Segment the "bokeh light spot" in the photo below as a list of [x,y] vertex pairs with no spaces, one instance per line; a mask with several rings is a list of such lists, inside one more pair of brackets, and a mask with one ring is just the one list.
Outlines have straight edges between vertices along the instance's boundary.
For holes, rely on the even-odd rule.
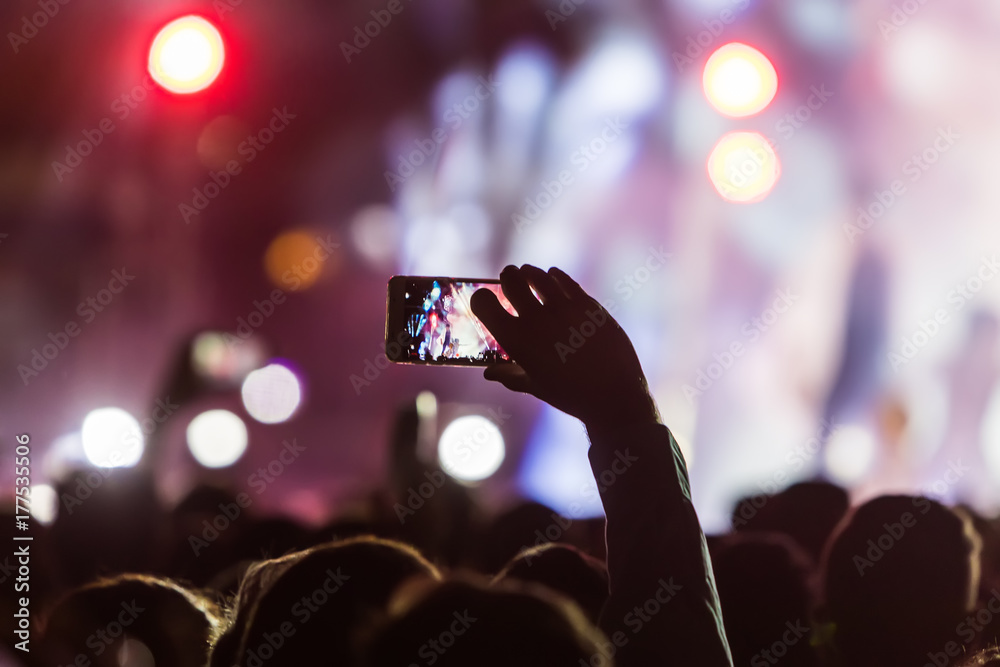
[[727,201],[738,203],[750,203],[763,200],[772,190],[780,175],[780,161],[767,139],[757,132],[731,132],[722,137],[713,149],[708,161],[708,174],[715,189]]
[[45,484],[40,484],[31,486],[30,499],[31,516],[42,525],[49,525],[53,523],[58,513],[59,501],[58,496],[55,490],[51,485]]
[[481,481],[489,477],[499,469],[505,457],[504,439],[498,427],[488,418],[478,415],[470,415],[456,418],[445,428],[440,437],[438,445],[438,457],[444,471],[457,480],[467,482]]
[[389,265],[397,256],[400,245],[400,237],[403,225],[398,216],[391,207],[380,204],[373,204],[356,211],[351,223],[351,239],[355,248],[366,260],[376,265]]
[[870,471],[874,465],[877,451],[877,443],[873,434],[866,428],[854,425],[838,427],[830,436],[824,452],[824,460],[827,473],[835,482],[846,485],[852,485],[862,480]]
[[274,285],[288,291],[301,291],[312,287],[320,277],[325,267],[334,257],[336,249],[330,245],[340,243],[318,233],[300,229],[281,233],[270,244],[265,254],[264,263],[267,276]]
[[221,36],[213,25],[201,17],[190,15],[172,21],[157,34],[150,49],[148,67],[150,75],[160,86],[174,93],[185,94],[195,93],[208,87],[217,77],[221,71],[225,57],[224,47]]
[[734,42],[722,46],[711,55],[706,63],[703,75],[703,88],[708,101],[721,113],[733,117],[744,117],[753,115],[766,108],[777,92],[778,80],[777,74],[770,60],[759,51],[745,44]]
[[195,459],[202,465],[209,468],[219,468],[231,465],[237,461],[247,449],[248,437],[246,425],[240,417],[228,410],[217,409],[204,412],[195,417],[188,426],[186,434],[188,447]]
[[261,366],[265,359],[264,345],[255,337],[238,340],[238,344],[233,343],[238,339],[226,340],[231,334],[225,334],[213,331],[206,331],[197,335],[192,344],[192,366],[200,378],[219,385],[234,387],[242,382],[248,373]]
[[300,382],[295,373],[287,367],[277,362],[249,373],[242,386],[242,399],[247,412],[257,421],[268,424],[280,423],[288,420],[295,412],[301,403],[302,393]]
[[91,411],[84,419],[81,432],[84,452],[89,462],[96,466],[108,468],[121,467],[133,467],[140,459],[144,449],[144,437],[139,423],[131,414],[117,407],[108,407]]

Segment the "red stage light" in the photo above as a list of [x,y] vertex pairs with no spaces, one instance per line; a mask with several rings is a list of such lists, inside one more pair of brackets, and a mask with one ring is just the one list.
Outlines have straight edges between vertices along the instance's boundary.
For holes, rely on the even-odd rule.
[[209,22],[199,16],[190,15],[172,21],[158,33],[150,48],[148,68],[151,76],[160,86],[174,93],[189,94],[204,90],[217,78],[224,64],[225,52],[220,32]]

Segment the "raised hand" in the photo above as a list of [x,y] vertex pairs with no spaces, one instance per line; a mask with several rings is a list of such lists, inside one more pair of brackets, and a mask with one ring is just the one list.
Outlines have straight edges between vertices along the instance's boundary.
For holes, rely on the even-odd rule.
[[585,292],[573,279],[555,267],[546,272],[530,265],[520,267],[508,266],[499,274],[503,292],[519,315],[513,316],[502,307],[495,294],[485,289],[478,290],[471,299],[472,310],[516,363],[488,367],[483,375],[486,379],[500,382],[509,389],[528,393],[581,420],[592,430],[614,429],[625,424],[658,423],[659,417],[635,351],[627,335],[602,305]]

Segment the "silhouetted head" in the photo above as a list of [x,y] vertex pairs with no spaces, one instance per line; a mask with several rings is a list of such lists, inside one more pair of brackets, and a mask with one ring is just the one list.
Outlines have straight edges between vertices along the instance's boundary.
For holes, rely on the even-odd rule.
[[222,667],[242,667],[262,661],[270,667],[293,667],[320,662],[341,665],[357,664],[356,638],[360,628],[381,618],[392,594],[403,581],[416,577],[436,580],[439,576],[435,568],[413,549],[403,544],[370,537],[364,537],[324,545],[280,559],[272,566],[259,567],[248,575],[250,582],[241,589],[235,621],[213,655],[212,664]]
[[606,566],[600,561],[587,555],[571,545],[551,543],[526,550],[511,560],[494,579],[494,583],[511,579],[541,584],[573,600],[581,609],[592,623],[596,624],[609,593],[609,582]]
[[817,657],[810,643],[813,628],[812,615],[814,600],[810,584],[813,573],[811,559],[790,537],[780,534],[748,533],[728,536],[717,541],[712,549],[713,569],[734,664],[741,665],[768,664],[763,651],[767,651],[787,664],[804,667],[817,664]]
[[732,518],[734,530],[738,532],[778,532],[792,537],[815,562],[819,562],[824,547],[834,529],[849,509],[848,493],[842,488],[827,482],[802,482],[791,486],[772,496],[760,495],[740,500],[733,512]]
[[[599,644],[606,641],[598,630],[589,623],[576,605],[544,588],[520,582],[506,581],[489,588],[483,584],[470,581],[451,581],[427,587],[407,586],[393,604],[397,616],[371,639],[364,667],[408,667],[414,664],[434,664],[438,667],[510,667],[578,667],[581,663],[586,664],[600,651]],[[600,663],[611,667],[610,660]]]
[[71,592],[59,601],[47,615],[40,647],[44,655],[44,664],[87,664],[77,658],[83,654],[91,665],[118,667],[120,655],[149,652],[157,667],[187,667],[205,664],[220,623],[219,612],[213,601],[169,580],[143,575],[123,575],[115,578],[86,585]]
[[486,531],[477,548],[477,565],[480,572],[497,573],[511,560],[526,549],[556,541],[567,542],[572,540],[569,533],[579,528],[579,522],[561,516],[551,508],[536,502],[523,502],[496,517]]
[[225,620],[222,631],[212,651],[210,663],[212,667],[231,667],[236,664],[236,658],[244,632],[247,628],[261,596],[283,572],[305,555],[305,550],[276,558],[250,564],[240,579],[237,588],[237,592]]
[[979,580],[979,539],[967,518],[926,497],[900,496],[881,496],[855,509],[838,527],[825,554],[822,577],[825,612],[832,624],[834,646],[844,660],[857,665],[923,664],[920,659],[955,638],[955,629],[973,606]]

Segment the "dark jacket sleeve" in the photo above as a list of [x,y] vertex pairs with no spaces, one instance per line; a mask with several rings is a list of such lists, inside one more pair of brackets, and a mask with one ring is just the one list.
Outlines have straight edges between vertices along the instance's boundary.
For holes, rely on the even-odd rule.
[[616,667],[704,666],[731,667],[732,663],[705,538],[692,504],[686,465],[676,441],[665,425],[652,424],[627,427],[613,432],[591,432],[590,460],[607,517],[606,534],[611,595],[602,612],[601,627],[614,644]]

